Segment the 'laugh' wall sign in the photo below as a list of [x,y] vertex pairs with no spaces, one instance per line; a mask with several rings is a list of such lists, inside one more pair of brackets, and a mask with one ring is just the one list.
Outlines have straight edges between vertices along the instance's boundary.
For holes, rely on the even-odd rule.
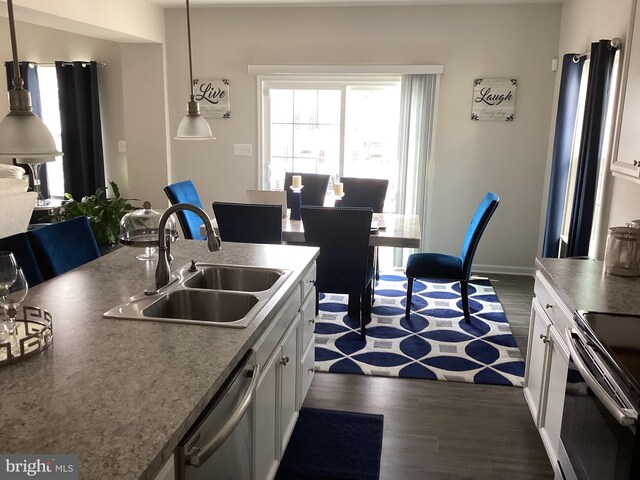
[[475,79],[474,84],[471,120],[476,121],[484,120],[503,121],[514,121],[514,108],[517,83],[517,79],[492,78],[490,79]]

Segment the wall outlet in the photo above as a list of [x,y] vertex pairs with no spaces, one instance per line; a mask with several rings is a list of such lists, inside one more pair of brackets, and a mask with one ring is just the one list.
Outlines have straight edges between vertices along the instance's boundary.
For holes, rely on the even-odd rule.
[[234,144],[234,155],[239,156],[252,156],[252,144]]
[[125,140],[122,140],[118,141],[118,151],[121,153],[126,153],[127,151],[126,142]]

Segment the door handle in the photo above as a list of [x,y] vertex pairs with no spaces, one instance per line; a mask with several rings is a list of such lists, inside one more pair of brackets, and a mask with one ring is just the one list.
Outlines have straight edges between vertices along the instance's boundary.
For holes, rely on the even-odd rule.
[[241,398],[236,405],[233,412],[227,421],[223,426],[206,444],[200,451],[186,456],[186,463],[195,467],[200,467],[218,449],[234,430],[240,422],[253,401],[255,394],[259,376],[259,365],[256,364],[252,371],[252,378],[250,383]]

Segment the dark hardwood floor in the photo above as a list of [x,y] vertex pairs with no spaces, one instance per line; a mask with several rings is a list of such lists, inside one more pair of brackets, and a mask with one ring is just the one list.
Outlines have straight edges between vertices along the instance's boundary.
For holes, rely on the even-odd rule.
[[[304,406],[381,414],[385,416],[380,478],[384,480],[448,480],[553,479],[553,473],[544,448],[524,399],[521,388],[424,380],[316,373]],[[530,306],[533,293],[533,278],[521,276],[491,275],[491,281],[503,305],[518,345],[525,357]]]

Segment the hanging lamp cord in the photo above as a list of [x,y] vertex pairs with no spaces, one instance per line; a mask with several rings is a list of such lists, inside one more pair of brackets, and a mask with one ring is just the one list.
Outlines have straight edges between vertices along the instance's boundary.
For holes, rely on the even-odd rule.
[[23,88],[24,81],[21,77],[18,58],[16,37],[15,26],[14,14],[13,9],[13,0],[7,0],[8,15],[12,48],[13,64],[13,70],[14,68],[13,77],[13,87],[19,89]]
[[192,59],[191,38],[190,19],[189,0],[186,0],[187,33],[188,37],[188,50],[189,62],[190,84],[190,98],[193,102],[194,98],[193,82],[192,63]]

